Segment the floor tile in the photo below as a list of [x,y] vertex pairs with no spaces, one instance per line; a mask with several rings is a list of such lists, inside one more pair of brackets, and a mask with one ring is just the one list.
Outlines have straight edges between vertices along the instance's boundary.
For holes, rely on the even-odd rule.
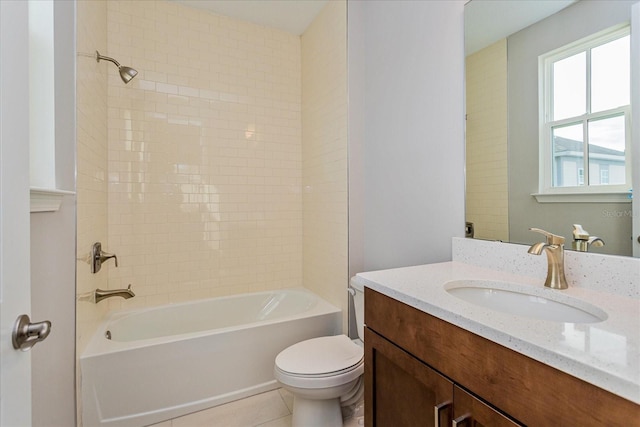
[[[291,427],[293,402],[293,395],[285,389],[279,389],[240,400],[157,424],[150,427]],[[362,402],[355,406],[354,416],[344,421],[344,427],[362,427],[364,423],[364,407]]]
[[344,421],[344,427],[360,427],[364,426],[364,417],[362,416],[355,416]]
[[260,425],[255,427],[291,427],[292,420],[292,416],[288,414],[288,416],[274,420],[264,424],[260,424]]
[[284,402],[291,413],[293,412],[293,402],[294,398],[292,393],[282,388],[278,390],[284,401]]
[[291,413],[286,406],[279,392],[275,390],[240,400],[172,420],[172,427],[243,427],[256,426],[262,424],[287,416]]
[[359,427],[364,426],[364,399],[353,407],[353,413],[348,419],[344,420],[344,427]]

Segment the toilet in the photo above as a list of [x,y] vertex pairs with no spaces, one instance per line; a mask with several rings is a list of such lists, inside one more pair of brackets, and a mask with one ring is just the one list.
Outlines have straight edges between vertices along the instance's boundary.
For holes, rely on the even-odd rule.
[[342,407],[351,407],[362,400],[364,389],[364,353],[363,349],[364,327],[364,293],[362,285],[351,283],[349,290],[354,299],[356,320],[359,338],[354,340],[345,335],[328,336],[310,339],[294,344],[278,354],[275,360],[274,374],[277,381],[294,396],[292,427],[343,427]]

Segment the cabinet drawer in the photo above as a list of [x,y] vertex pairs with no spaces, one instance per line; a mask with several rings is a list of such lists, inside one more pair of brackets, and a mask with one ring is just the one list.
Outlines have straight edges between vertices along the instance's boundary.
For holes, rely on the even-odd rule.
[[365,322],[366,326],[410,353],[460,385],[526,425],[627,426],[640,418],[640,406],[634,403],[474,334],[370,289],[365,287]]

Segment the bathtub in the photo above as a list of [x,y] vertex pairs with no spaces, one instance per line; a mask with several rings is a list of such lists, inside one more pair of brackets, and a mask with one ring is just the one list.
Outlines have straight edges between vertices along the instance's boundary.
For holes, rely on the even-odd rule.
[[80,357],[83,426],[145,426],[277,388],[273,373],[274,359],[281,350],[299,341],[325,335],[334,335],[341,332],[341,310],[302,288],[230,296],[144,309],[115,312],[103,322]]

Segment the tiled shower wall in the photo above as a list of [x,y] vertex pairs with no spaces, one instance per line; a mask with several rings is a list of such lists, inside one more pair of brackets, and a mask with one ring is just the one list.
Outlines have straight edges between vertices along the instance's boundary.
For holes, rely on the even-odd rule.
[[466,106],[467,110],[466,135],[466,220],[475,223],[475,237],[483,239],[509,241],[508,205],[507,132],[507,40],[504,39],[471,55],[466,58]]
[[303,282],[305,286],[342,309],[345,321],[347,313],[348,252],[347,135],[347,68],[346,35],[347,25],[346,1],[330,1],[302,36],[302,151],[303,195]]
[[108,248],[118,255],[120,268],[109,267],[109,288],[132,286],[137,296],[123,304],[122,299],[109,299],[110,308],[152,305],[243,292],[302,285],[302,154],[300,37],[291,34],[164,1],[108,1],[108,54],[140,71],[138,76],[125,86],[111,65],[108,70]]
[[[346,20],[345,1],[330,2],[302,39],[286,33],[165,2],[124,2],[84,1],[78,3],[78,178],[78,230],[77,313],[78,354],[81,353],[108,309],[147,305],[269,288],[304,285],[346,310],[345,288],[347,281],[346,226]],[[105,250],[118,254],[120,268],[109,260],[98,274],[91,274],[86,258],[94,241],[102,241]],[[138,296],[130,300],[111,299],[96,305],[86,299],[96,288],[126,287],[130,282]],[[95,62],[95,49],[141,71],[129,85],[122,84],[112,63]]]
[[[76,176],[77,209],[76,213],[77,233],[76,241],[77,251],[76,290],[78,297],[76,308],[76,390],[81,390],[81,376],[79,358],[108,309],[106,303],[95,304],[86,298],[97,288],[106,289],[108,285],[108,268],[92,275],[88,260],[92,244],[98,241],[107,242],[108,236],[107,205],[108,201],[107,178],[107,75],[110,70],[102,63],[96,63],[95,51],[107,52],[107,2],[100,0],[93,1],[77,1],[76,6],[76,47],[77,51],[76,64],[76,122],[77,130],[76,153],[77,157]],[[76,413],[79,425],[81,425],[82,401],[77,397]]]
[[[106,243],[108,239],[107,206],[108,201],[107,180],[107,74],[114,71],[102,63],[96,63],[95,50],[107,52],[107,2],[100,0],[95,1],[80,1],[76,3],[77,27],[76,89],[77,105],[77,173],[76,179],[77,195],[77,254],[76,291],[79,296],[87,296],[97,288],[107,289],[108,268],[92,275],[88,259],[92,244],[98,241]],[[107,311],[107,304],[98,305],[80,298],[77,304],[76,327],[78,355],[83,350],[99,322]]]

